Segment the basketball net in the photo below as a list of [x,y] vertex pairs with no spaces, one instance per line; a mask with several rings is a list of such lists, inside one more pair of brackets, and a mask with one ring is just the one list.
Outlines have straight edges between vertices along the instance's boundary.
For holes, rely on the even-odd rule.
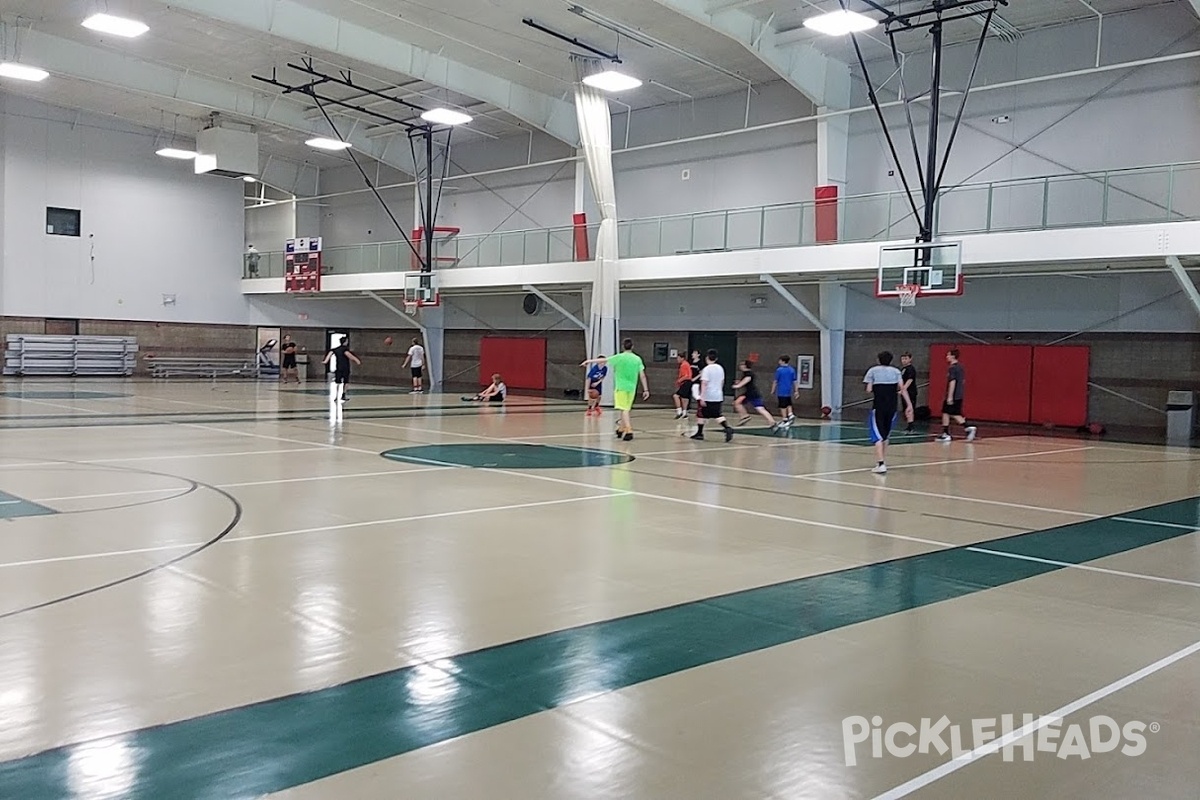
[[921,287],[916,284],[904,284],[896,286],[901,312],[902,314],[905,307],[915,307],[916,303]]

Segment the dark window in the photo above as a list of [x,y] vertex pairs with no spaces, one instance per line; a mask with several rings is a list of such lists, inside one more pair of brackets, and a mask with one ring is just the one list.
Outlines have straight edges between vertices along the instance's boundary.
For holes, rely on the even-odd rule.
[[56,235],[77,237],[81,236],[81,212],[76,209],[71,209],[48,207],[46,211],[46,233],[50,235]]

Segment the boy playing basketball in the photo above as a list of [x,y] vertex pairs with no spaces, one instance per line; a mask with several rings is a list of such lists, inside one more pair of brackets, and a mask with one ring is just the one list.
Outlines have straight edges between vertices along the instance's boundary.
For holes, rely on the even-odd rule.
[[350,350],[345,336],[338,338],[338,345],[328,352],[323,363],[327,365],[333,362],[334,382],[339,393],[338,400],[344,403],[347,399],[346,386],[349,381],[351,363],[361,365],[361,361]]
[[772,386],[772,391],[776,397],[781,420],[780,427],[789,427],[794,421],[794,414],[792,409],[793,398],[797,391],[797,376],[795,368],[790,365],[790,355],[780,355]]
[[873,407],[869,419],[870,440],[874,445],[878,464],[872,471],[877,474],[886,474],[885,455],[889,437],[897,415],[901,397],[907,414],[912,408],[911,400],[902,384],[903,380],[901,371],[892,366],[893,355],[885,350],[878,355],[878,364],[870,369],[865,376],[866,391],[874,396]]
[[773,430],[777,430],[779,425],[771,414],[764,407],[762,396],[756,385],[753,362],[747,360],[742,364],[741,377],[733,386],[734,390],[741,390],[742,394],[736,398],[734,405],[739,415],[738,426],[744,425],[752,417],[747,410],[747,406],[754,409],[767,420]]
[[597,357],[596,363],[592,364],[587,374],[588,405],[584,415],[590,415],[594,414],[598,416],[602,414],[600,407],[602,384],[607,374],[606,357],[602,355]]
[[[692,385],[699,372],[699,368],[688,360],[687,354],[683,351],[679,351],[677,356],[678,362],[678,369],[676,383],[676,391],[673,397],[676,413],[675,417],[677,420],[686,418],[692,396]],[[694,356],[698,357],[698,352]]]
[[[614,406],[621,413],[615,432],[617,437],[630,442],[633,438],[633,433],[630,414],[639,380],[643,389],[642,400],[649,400],[650,394],[644,364],[641,358],[633,352],[633,340],[627,338],[622,341],[622,352],[607,359],[608,365],[612,367],[614,378]],[[600,358],[584,361],[580,366],[588,366],[600,362]]]
[[973,441],[976,437],[977,430],[975,426],[969,426],[963,414],[963,403],[965,392],[965,372],[959,362],[959,351],[951,348],[946,357],[948,364],[946,400],[942,410],[942,433],[937,440],[941,442],[951,442],[950,428],[951,418],[964,427],[967,441]]

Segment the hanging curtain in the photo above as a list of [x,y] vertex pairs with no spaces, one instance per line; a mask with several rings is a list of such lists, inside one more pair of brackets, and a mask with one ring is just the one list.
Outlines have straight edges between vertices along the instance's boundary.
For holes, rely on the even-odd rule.
[[[603,92],[582,82],[583,77],[603,70],[603,64],[599,60],[573,56],[576,69],[575,103],[582,147],[592,188],[601,217],[596,246],[596,270],[593,280],[588,352],[591,358],[599,354],[612,355],[617,350],[619,305],[618,240],[615,186],[612,164],[611,122],[608,101]],[[611,382],[605,382],[605,393],[607,397]]]

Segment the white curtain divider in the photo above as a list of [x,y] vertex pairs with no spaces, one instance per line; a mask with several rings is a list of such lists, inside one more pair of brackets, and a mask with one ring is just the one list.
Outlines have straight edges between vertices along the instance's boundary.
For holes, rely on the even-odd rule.
[[[602,91],[583,83],[581,78],[603,70],[600,60],[573,56],[577,77],[575,100],[581,142],[592,188],[601,216],[596,245],[596,268],[593,280],[588,348],[589,358],[600,354],[613,355],[618,349],[619,318],[618,235],[615,184],[612,163],[611,121],[608,100]],[[611,402],[611,380],[604,383],[604,401]]]

